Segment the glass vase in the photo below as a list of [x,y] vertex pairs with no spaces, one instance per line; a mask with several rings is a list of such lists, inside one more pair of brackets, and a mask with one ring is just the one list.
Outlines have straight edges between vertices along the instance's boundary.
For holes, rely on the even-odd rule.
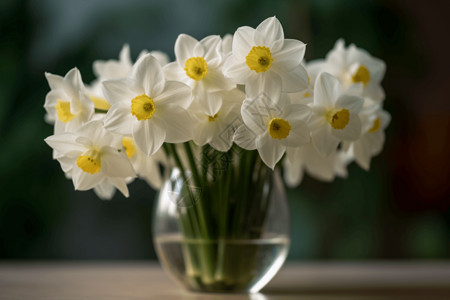
[[278,169],[271,170],[261,161],[256,151],[237,150],[233,149],[227,152],[218,152],[210,147],[194,152],[188,145],[181,151],[174,146],[167,151],[174,162],[162,187],[157,198],[153,228],[157,255],[164,269],[189,290],[205,292],[245,292],[256,293],[268,283],[281,267],[287,255],[290,243],[289,234],[289,212],[283,183]]

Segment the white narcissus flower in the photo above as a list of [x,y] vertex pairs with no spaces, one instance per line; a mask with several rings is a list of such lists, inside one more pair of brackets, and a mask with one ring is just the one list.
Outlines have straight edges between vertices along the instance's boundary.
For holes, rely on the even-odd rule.
[[93,190],[98,197],[103,200],[111,200],[114,195],[116,191],[116,188],[113,183],[112,183],[106,178],[104,178],[104,179],[100,181],[100,183],[96,185],[93,189]]
[[98,60],[94,61],[93,65],[93,69],[94,73],[99,81],[107,80],[110,79],[127,77],[131,70],[133,65],[130,54],[130,49],[128,44],[125,44],[122,48],[119,54],[119,60],[112,59],[104,61],[105,60]]
[[340,177],[347,177],[346,165],[351,161],[339,152],[333,152],[329,157],[324,157],[320,154],[317,151],[310,143],[302,147],[292,148],[288,148],[286,152],[286,158],[283,162],[284,172],[284,178],[287,185],[292,188],[298,186],[301,182],[305,172],[316,179],[319,180],[328,182],[333,180],[336,175]]
[[239,84],[245,84],[247,94],[252,97],[256,96],[259,92],[264,91],[267,85],[272,85],[271,81],[278,85],[282,86],[282,91],[290,93],[298,92],[303,90],[307,87],[308,77],[305,69],[301,64],[304,56],[306,45],[300,41],[292,39],[284,39],[283,29],[277,18],[271,17],[262,22],[256,29],[246,26],[238,28],[234,35],[232,45],[232,53],[226,60],[224,66],[224,74],[232,79]]
[[114,59],[106,60],[98,60],[94,61],[93,66],[93,71],[97,78],[89,85],[87,87],[87,93],[92,101],[94,102],[96,109],[104,110],[106,111],[110,108],[110,104],[106,100],[103,94],[102,87],[102,81],[112,79],[123,78],[128,76],[131,70],[133,65],[130,54],[130,49],[128,44],[124,44],[120,52],[118,61]]
[[328,156],[334,152],[341,141],[355,141],[361,136],[361,122],[358,115],[363,105],[364,101],[362,97],[346,94],[340,82],[334,77],[327,73],[320,73],[317,78],[314,90],[314,100],[311,106],[312,110],[311,120],[308,124],[311,130],[312,143],[321,155]]
[[209,102],[217,101],[216,97],[210,97],[211,94],[232,89],[234,85],[229,79],[225,78],[222,72],[223,59],[222,54],[222,39],[218,36],[209,36],[199,41],[190,36],[182,33],[177,39],[175,45],[175,51],[176,61],[168,64],[164,68],[167,79],[172,80],[180,81],[188,85],[192,88],[193,101],[198,102],[203,106],[207,106]]
[[162,150],[157,151],[154,155],[148,156],[139,149],[131,136],[124,136],[122,139],[123,148],[133,166],[136,171],[138,176],[146,181],[153,189],[157,190],[161,188],[163,180],[163,174],[161,174],[160,165],[167,165],[165,154]]
[[[132,70],[133,64],[130,54],[130,49],[128,44],[125,44],[122,48],[119,54],[119,60],[114,60],[114,59],[103,61],[105,60],[96,60],[93,64],[93,69],[98,81],[100,82],[106,80],[112,79],[116,79],[128,77]],[[149,53],[157,59],[161,66],[163,66],[169,62],[169,57],[164,52],[160,51],[154,51],[148,52],[147,50],[143,50],[138,54],[138,59],[145,55]]]
[[[100,181],[100,183],[93,188],[94,193],[101,199],[104,200],[111,200],[115,194],[117,188],[116,187],[115,182],[117,182],[116,178],[112,180],[110,178],[106,177],[104,179]],[[121,180],[120,183],[123,187],[123,183],[128,184],[130,183],[135,179],[130,177],[123,180]],[[124,195],[128,197],[128,194],[124,194]]]
[[241,106],[245,96],[243,92],[237,89],[234,89],[230,91],[221,93],[216,93],[214,97],[221,98],[220,101],[213,101],[219,105],[207,107],[203,107],[199,105],[193,106],[189,109],[193,111],[193,115],[196,120],[194,127],[194,135],[193,140],[198,146],[202,146],[208,144],[218,151],[226,152],[230,149],[233,143],[233,136],[235,128],[242,123],[240,112]]
[[371,122],[368,128],[366,128],[360,138],[353,142],[344,143],[343,148],[348,150],[347,154],[354,156],[354,159],[359,166],[365,170],[369,171],[371,158],[377,155],[381,152],[385,139],[384,131],[389,124],[391,118],[389,113],[383,110],[378,105],[378,109],[370,116],[366,118],[372,121]]
[[327,55],[325,60],[316,60],[308,64],[308,70],[313,81],[320,72],[326,72],[331,74],[340,80],[341,84],[346,88],[350,87],[355,84],[362,84],[364,88],[362,96],[370,98],[378,102],[384,101],[385,95],[384,91],[381,86],[381,82],[385,74],[386,66],[383,61],[370,55],[367,51],[359,48],[352,44],[346,49],[344,40],[340,39],[336,43],[333,49]]
[[76,190],[89,190],[104,182],[105,178],[124,194],[128,198],[128,191],[125,179],[128,177],[135,177],[136,174],[125,153],[120,151],[121,148],[120,139],[105,130],[101,121],[91,121],[81,127],[76,131],[72,133],[65,133],[51,136],[45,139],[47,144],[60,154],[57,159],[60,163],[63,170],[73,181]]
[[233,37],[231,34],[227,34],[222,38],[221,47],[222,55],[224,59],[229,55],[230,55],[232,51],[232,47]]
[[307,87],[299,92],[293,93],[288,94],[290,99],[291,99],[292,103],[311,104],[313,101],[314,89],[314,85],[312,81],[311,80],[310,76],[308,76],[308,82]]
[[[96,60],[93,64],[93,71],[97,78],[87,88],[87,93],[95,105],[95,108],[102,110],[107,110],[111,107],[103,95],[102,86],[102,81],[114,79],[124,78],[128,77],[132,69],[133,63],[131,59],[129,45],[125,44],[120,51],[118,60],[111,59],[106,61],[102,60]],[[149,52],[158,60],[162,67],[169,62],[169,57],[164,52],[158,51],[153,51]],[[144,50],[139,53],[138,59],[148,53],[148,51]]]
[[306,124],[310,114],[310,109],[306,105],[298,104],[290,104],[287,95],[281,93],[279,85],[271,88],[272,94],[260,94],[255,98],[246,98],[241,108],[241,112],[244,123],[236,130],[234,139],[237,145],[245,149],[250,150],[257,149],[262,159],[266,165],[273,169],[275,165],[282,157],[288,147],[299,147],[310,142],[310,132]]
[[147,155],[151,155],[157,152],[164,142],[173,143],[180,143],[192,139],[192,120],[186,109],[191,104],[191,90],[187,85],[174,81],[166,81],[160,64],[152,55],[148,54],[140,58],[135,64],[129,78],[103,81],[105,95],[111,106],[105,118],[105,127],[113,132],[123,135],[132,135],[139,148]]
[[69,131],[74,131],[90,120],[94,113],[94,105],[85,93],[85,88],[83,84],[79,70],[77,68],[73,68],[63,77],[49,73],[45,73],[47,79],[51,90],[46,96],[44,107],[47,113],[45,117],[46,121],[55,124],[55,133],[59,133]]
[[158,59],[157,60],[160,64],[163,67],[169,63],[170,61],[170,60],[169,56],[165,53],[161,51],[157,50],[153,50],[155,51],[150,51],[149,54],[151,54],[154,58]]

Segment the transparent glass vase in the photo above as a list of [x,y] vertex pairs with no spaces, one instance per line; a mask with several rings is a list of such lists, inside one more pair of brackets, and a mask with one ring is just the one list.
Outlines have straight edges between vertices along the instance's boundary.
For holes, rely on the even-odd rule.
[[284,263],[290,245],[289,232],[290,223],[288,205],[282,180],[278,169],[271,170],[261,161],[256,151],[243,151],[239,153],[223,153],[215,151],[214,161],[202,159],[202,163],[193,165],[178,159],[178,165],[171,169],[157,198],[153,227],[156,250],[160,262],[166,271],[189,290],[205,292],[246,292],[255,293],[262,289],[273,277]]

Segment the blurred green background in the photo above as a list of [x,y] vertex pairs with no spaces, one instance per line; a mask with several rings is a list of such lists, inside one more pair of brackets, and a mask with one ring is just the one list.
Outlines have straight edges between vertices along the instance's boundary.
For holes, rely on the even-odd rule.
[[151,225],[154,193],[144,182],[134,182],[130,187],[131,198],[127,199],[117,194],[112,201],[101,201],[91,192],[75,192],[71,181],[65,179],[58,163],[51,158],[51,150],[42,139],[52,134],[52,127],[44,122],[44,98],[49,89],[44,76],[45,71],[62,75],[75,66],[79,68],[86,83],[93,81],[92,63],[95,59],[116,59],[123,44],[130,43],[133,60],[142,49],[165,51],[174,59],[173,46],[178,34],[186,33],[200,39],[207,35],[232,33],[241,25],[256,27],[266,17],[277,15],[284,27],[286,37],[299,39],[308,44],[306,59],[323,58],[340,36],[387,62],[387,73],[383,83],[387,96],[385,107],[393,116],[383,153],[372,161],[371,172],[366,172],[353,164],[349,168],[349,179],[336,179],[333,183],[322,183],[307,177],[299,188],[288,191],[292,214],[292,244],[289,260],[340,259],[397,259],[450,258],[450,100],[449,96],[450,74],[448,31],[450,27],[447,5],[420,1],[369,1],[353,0],[331,1],[258,1],[238,0],[198,1],[40,0],[23,1],[1,0],[0,5],[0,243],[0,259],[153,259],[155,255],[151,239]]

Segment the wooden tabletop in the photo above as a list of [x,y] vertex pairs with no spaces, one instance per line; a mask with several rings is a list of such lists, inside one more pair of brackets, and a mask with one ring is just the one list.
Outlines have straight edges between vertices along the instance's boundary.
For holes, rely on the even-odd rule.
[[134,299],[251,299],[259,300],[272,299],[325,300],[407,299],[409,300],[422,299],[432,300],[437,299],[450,300],[450,262],[406,262],[316,263],[288,263],[261,293],[252,295],[240,294],[227,295],[219,294],[204,294],[187,292],[167,275],[156,262],[4,262],[0,263],[0,300],[7,299],[71,300],[80,299],[86,300],[95,299],[101,300]]

